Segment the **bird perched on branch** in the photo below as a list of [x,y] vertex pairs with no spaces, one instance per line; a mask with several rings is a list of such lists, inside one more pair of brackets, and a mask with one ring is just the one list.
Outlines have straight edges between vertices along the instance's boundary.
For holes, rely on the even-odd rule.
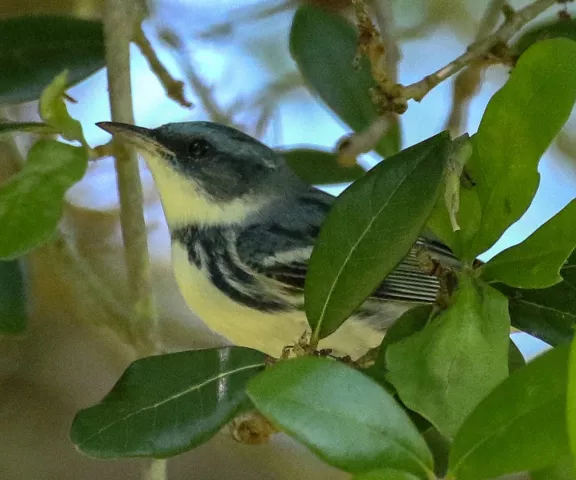
[[[209,327],[235,344],[255,348],[278,358],[285,346],[295,343],[307,329],[304,307],[303,290],[308,261],[322,223],[333,201],[333,197],[303,182],[289,169],[281,155],[253,138],[233,128],[210,122],[173,123],[152,129],[114,122],[100,122],[101,128],[134,144],[149,166],[159,193],[172,240],[172,263],[177,282],[187,304]],[[434,302],[439,288],[438,279],[423,271],[416,254],[419,247],[441,257],[450,254],[444,246],[421,238],[410,253],[361,307],[339,330],[321,341],[319,346],[356,358],[379,344],[387,327],[402,313],[415,304]]]

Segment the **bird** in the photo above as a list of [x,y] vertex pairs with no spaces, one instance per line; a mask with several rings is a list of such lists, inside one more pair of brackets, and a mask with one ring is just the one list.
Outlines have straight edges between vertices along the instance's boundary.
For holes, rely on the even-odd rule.
[[[302,181],[290,168],[281,154],[247,134],[227,125],[205,121],[167,123],[152,129],[120,122],[98,122],[98,127],[134,145],[148,166],[158,192],[171,238],[171,253],[173,272],[180,291],[189,308],[211,329],[235,345],[252,348],[278,359],[287,346],[296,344],[308,328],[304,307],[304,285],[309,259],[322,225],[336,197]],[[338,330],[320,341],[318,348],[330,350],[334,354],[357,358],[379,345],[386,331],[402,313],[416,305],[434,303],[440,287],[438,278],[423,268],[418,254],[423,249],[439,261],[453,258],[450,250],[438,241],[420,236],[407,256],[362,305]]]

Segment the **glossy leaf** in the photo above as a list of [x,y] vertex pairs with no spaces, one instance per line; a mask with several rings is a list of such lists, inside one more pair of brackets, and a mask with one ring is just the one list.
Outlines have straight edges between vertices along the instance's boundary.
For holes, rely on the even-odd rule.
[[478,195],[464,170],[466,164],[469,160],[473,151],[473,147],[470,137],[466,134],[457,138],[453,141],[445,178],[444,194],[439,196],[427,222],[426,230],[428,235],[434,237],[450,247],[457,258],[471,263],[474,259],[465,259],[466,246],[477,231],[481,220],[481,210]]
[[381,384],[386,384],[387,380],[385,379],[386,371],[386,351],[390,345],[399,341],[423,329],[429,321],[433,309],[433,305],[419,305],[409,310],[402,314],[386,332],[384,338],[379,347],[377,356],[374,364],[363,372]]
[[44,89],[56,75],[66,69],[69,71],[69,86],[81,81],[105,65],[102,24],[96,21],[84,20],[72,17],[45,15],[34,15],[0,20],[0,63],[2,70],[0,77],[0,104],[14,104],[38,99]]
[[576,325],[576,289],[569,286],[566,281],[545,289],[517,289],[500,284],[494,286],[508,297],[511,322],[514,327],[538,338],[552,345],[556,345],[568,342],[572,339]]
[[56,129],[62,136],[68,140],[76,140],[86,144],[80,122],[72,118],[68,112],[64,99],[64,95],[67,88],[67,81],[68,73],[65,71],[55,77],[42,93],[39,103],[39,110],[41,118],[49,125]]
[[571,202],[563,209],[540,227],[524,241],[501,252],[491,259],[482,269],[484,278],[488,280],[495,280],[517,288],[546,288],[562,281],[560,271],[569,256],[576,246],[576,200]]
[[396,389],[401,400],[409,408],[417,412],[433,424],[447,438],[453,438],[465,418],[488,392],[508,375],[509,319],[505,297],[489,286],[463,275],[459,280],[459,288],[454,297],[453,304],[419,332],[387,347],[386,364],[389,371],[387,378]]
[[302,148],[279,151],[286,160],[291,169],[305,182],[312,185],[320,185],[344,183],[352,182],[362,177],[365,173],[364,169],[358,165],[350,167],[344,167],[337,162],[337,155],[333,153],[319,150]]
[[409,473],[397,470],[386,469],[382,469],[354,476],[352,480],[417,480],[419,478]]
[[434,427],[430,427],[423,431],[422,434],[433,455],[435,463],[435,472],[438,478],[445,478],[447,470],[449,454],[451,446],[451,442],[443,436]]
[[560,273],[565,282],[567,282],[571,287],[576,288],[576,251],[573,251],[561,269]]
[[563,457],[552,465],[546,467],[532,472],[530,473],[531,480],[574,480],[576,477],[576,470],[574,466],[574,458],[569,455],[564,457]]
[[467,250],[467,258],[472,258],[489,249],[509,226],[521,217],[531,203],[539,183],[538,164],[542,155],[559,132],[571,113],[576,97],[576,78],[573,73],[576,62],[576,42],[561,38],[536,43],[522,55],[504,87],[492,97],[483,116],[477,133],[472,140],[474,148],[473,156],[467,164],[467,170],[475,183],[482,209],[482,219],[479,229]]
[[310,259],[305,288],[305,305],[307,317],[315,336],[323,338],[335,331],[342,323],[378,286],[381,282],[409,252],[426,222],[439,191],[445,163],[451,145],[448,133],[442,133],[403,151],[379,164],[343,192],[335,201],[323,225]]
[[5,334],[17,334],[23,332],[26,326],[26,302],[24,282],[20,262],[15,261],[0,261],[0,335]]
[[474,186],[461,185],[459,193],[459,203],[458,222],[460,230],[455,231],[450,220],[449,213],[445,204],[445,200],[444,196],[440,195],[427,222],[427,226],[435,237],[451,248],[455,255],[462,260],[472,262],[474,258],[466,258],[466,247],[474,237],[479,227],[481,220],[481,214],[480,201]]
[[247,392],[257,409],[275,425],[308,447],[331,465],[351,473],[362,473],[382,468],[395,469],[411,473],[419,478],[427,478],[433,467],[433,460],[425,442],[402,409],[387,392],[370,379],[359,372],[339,362],[322,358],[303,357],[278,363],[250,382]]
[[[361,60],[359,68],[354,68],[353,63],[357,50],[358,34],[354,26],[342,16],[311,5],[299,6],[295,14],[291,28],[289,45],[291,54],[297,64],[302,75],[313,91],[324,101],[326,105],[350,127],[357,132],[365,131],[380,115],[370,96],[370,91],[375,85],[371,75],[369,62],[365,59]],[[383,156],[395,154],[400,148],[400,132],[398,120],[394,117],[388,132],[374,149]]]
[[576,460],[576,339],[573,339],[571,343],[571,349],[569,357],[568,372],[567,404],[567,426],[572,452]]
[[509,347],[509,351],[508,362],[509,372],[512,373],[526,365],[526,362],[523,355],[519,349],[514,342],[510,339]]
[[87,168],[88,156],[85,148],[72,146],[52,140],[40,140],[29,150],[26,163],[22,171],[0,186],[0,223],[4,232],[0,237],[0,258],[15,258],[48,240],[53,233],[61,216],[63,198],[66,192],[71,186],[82,178]]
[[460,228],[459,223],[461,218],[459,218],[461,179],[465,165],[471,156],[473,148],[468,134],[465,134],[453,140],[452,145],[451,152],[446,170],[445,180],[444,199],[446,207],[453,231],[458,231]]
[[531,28],[525,30],[521,36],[515,41],[512,50],[519,54],[523,53],[531,46],[537,42],[560,37],[568,38],[572,40],[576,40],[576,19],[568,18],[550,22],[542,23]]
[[550,465],[569,452],[568,439],[566,429],[566,380],[568,372],[568,346],[564,345],[542,355],[513,374],[494,389],[467,418],[455,439],[451,451],[449,473],[459,480],[481,480],[499,477],[505,474],[536,469]]
[[180,352],[144,358],[133,362],[124,373],[113,388],[99,404],[79,412],[72,423],[71,437],[77,448],[87,455],[100,458],[111,458],[147,456],[163,458],[181,453],[208,440],[246,404],[245,386],[248,380],[264,368],[265,355],[257,351],[241,347],[226,347],[222,348]]
[[50,126],[44,123],[34,122],[26,122],[22,123],[16,122],[0,122],[0,135],[9,133],[18,132],[25,132],[43,134],[52,134],[57,133],[57,130]]

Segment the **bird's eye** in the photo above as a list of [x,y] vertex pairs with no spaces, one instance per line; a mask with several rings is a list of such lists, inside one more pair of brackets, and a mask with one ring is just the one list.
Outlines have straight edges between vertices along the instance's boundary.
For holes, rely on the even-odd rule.
[[206,140],[200,139],[196,139],[189,143],[187,151],[189,155],[193,157],[201,157],[206,155],[210,150],[211,146]]

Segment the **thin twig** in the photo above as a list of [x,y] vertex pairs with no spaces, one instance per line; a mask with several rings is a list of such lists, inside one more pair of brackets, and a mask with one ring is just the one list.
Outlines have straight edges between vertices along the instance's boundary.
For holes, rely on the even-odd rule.
[[503,11],[506,4],[506,0],[491,0],[483,15],[483,16],[479,24],[479,27],[474,41],[478,41],[489,35],[494,29],[498,22],[498,20]]
[[[123,142],[115,139],[113,145],[120,204],[120,217],[129,290],[133,308],[134,319],[132,325],[137,337],[141,343],[140,350],[143,355],[155,353],[157,349],[157,316],[154,303],[149,259],[147,245],[147,234],[144,218],[142,186],[139,173],[137,158],[134,149]],[[129,50],[134,28],[139,20],[134,14],[140,9],[139,2],[132,0],[118,2],[114,0],[106,0],[104,11],[104,27],[108,81],[112,121],[134,124],[132,103]]]
[[199,38],[208,40],[233,34],[234,29],[243,24],[251,21],[264,19],[294,8],[298,4],[298,0],[285,0],[275,5],[269,6],[258,5],[258,9],[251,6],[247,8],[239,8],[232,11],[229,15],[233,20],[213,25],[199,35]]
[[89,160],[94,161],[104,157],[113,156],[113,141],[108,142],[89,149]]
[[153,459],[149,461],[148,466],[144,468],[142,476],[142,480],[165,480],[167,477],[166,466],[167,468],[167,460],[163,459]]
[[565,155],[572,159],[576,159],[576,137],[570,132],[565,127],[558,135],[555,144],[559,151]]
[[374,13],[379,30],[381,38],[385,48],[384,63],[389,76],[395,82],[397,81],[398,71],[398,64],[401,58],[400,51],[395,38],[395,27],[392,6],[390,0],[372,0],[372,9]]
[[[475,94],[480,86],[482,73],[485,62],[477,60],[471,63],[465,70],[461,71],[454,82],[452,106],[447,124],[447,128],[453,136],[459,135],[465,127],[466,118],[466,114],[471,99]],[[506,3],[506,0],[491,0],[480,22],[475,41],[479,41],[491,33],[495,27]]]
[[371,151],[382,137],[390,128],[390,118],[386,115],[379,117],[365,130],[354,134],[341,140],[337,147],[338,155],[338,163],[343,166],[350,167],[355,165],[357,157],[362,154]]
[[167,96],[182,106],[188,108],[194,106],[190,101],[186,99],[184,92],[184,83],[173,78],[169,72],[159,59],[155,51],[147,38],[142,28],[141,23],[135,27],[135,31],[133,40],[140,50],[142,54],[146,59],[152,71],[156,76],[164,88]]
[[211,90],[204,82],[196,72],[180,39],[175,32],[167,30],[163,30],[160,36],[161,40],[168,45],[175,56],[180,66],[184,72],[193,90],[199,98],[210,118],[214,121],[219,123],[228,124],[232,123],[230,118],[220,107],[213,98]]
[[135,343],[132,332],[130,328],[130,312],[107,286],[98,275],[87,260],[78,251],[72,240],[68,239],[66,235],[60,228],[54,240],[45,247],[52,252],[51,255],[58,259],[74,272],[83,287],[95,297],[99,305],[105,311],[109,318],[106,324],[117,333],[121,340],[131,345]]
[[501,27],[492,34],[469,46],[465,53],[430,75],[419,81],[407,86],[403,86],[399,85],[398,95],[406,100],[413,99],[417,101],[421,101],[427,93],[440,83],[459,71],[466,66],[473,62],[490,53],[493,48],[499,44],[506,44],[514,34],[518,32],[524,25],[536,17],[557,2],[557,0],[537,0],[520,10],[511,14]]
[[387,94],[388,89],[397,84],[398,63],[400,59],[400,52],[393,35],[394,29],[394,22],[392,8],[389,0],[372,0],[372,5],[379,28],[379,33],[376,29],[367,13],[363,0],[353,0],[359,25],[359,51],[367,56],[370,62],[372,75],[378,86],[371,93],[374,102],[382,113],[366,130],[354,134],[340,142],[338,146],[338,162],[344,166],[354,166],[357,156],[372,150],[378,142],[394,124],[398,122],[398,117],[395,111],[390,111],[390,106],[393,101]]

